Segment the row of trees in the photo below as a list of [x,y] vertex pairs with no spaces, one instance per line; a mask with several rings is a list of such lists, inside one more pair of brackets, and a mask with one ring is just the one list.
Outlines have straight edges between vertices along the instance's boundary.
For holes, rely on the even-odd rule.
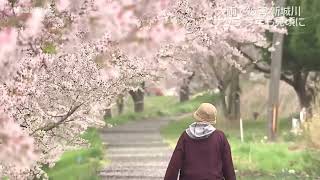
[[[10,0],[1,0],[0,5],[0,81],[1,98],[0,103],[0,174],[15,179],[47,178],[41,169],[43,165],[53,166],[62,153],[71,148],[86,144],[79,136],[89,127],[103,125],[102,118],[103,112],[122,94],[129,92],[135,101],[135,111],[143,111],[143,87],[146,80],[157,80],[165,75],[178,79],[183,88],[181,100],[187,99],[188,85],[194,74],[200,72],[204,79],[210,80],[208,74],[222,69],[218,64],[222,62],[235,73],[231,73],[232,90],[238,91],[239,73],[243,72],[248,58],[242,49],[249,44],[262,48],[271,47],[265,32],[275,32],[286,33],[285,29],[279,28],[269,22],[277,19],[272,13],[263,15],[253,15],[243,10],[258,7],[271,7],[271,4],[266,4],[264,0],[242,0],[238,1],[228,0],[162,0],[158,1],[142,0],[58,0],[54,1]],[[228,12],[230,6],[239,12],[236,24]],[[230,93],[230,102],[236,101],[240,97],[235,93]],[[221,76],[219,83],[221,90],[226,88]],[[230,106],[230,112],[235,112],[240,107]],[[206,57],[198,60],[199,55]]]
[[[180,101],[182,102],[188,99],[190,82],[195,75],[202,76],[205,81],[210,81],[202,83],[211,84],[219,88],[221,95],[221,103],[224,115],[227,119],[234,120],[239,120],[241,115],[240,104],[241,91],[239,78],[242,72],[252,70],[264,73],[269,76],[271,72],[271,54],[274,44],[269,43],[263,46],[249,38],[248,34],[240,35],[248,38],[244,40],[239,40],[239,35],[235,36],[227,36],[234,32],[230,32],[223,32],[228,38],[222,38],[230,47],[222,46],[217,43],[224,50],[214,49],[213,51],[203,50],[203,43],[200,49],[205,51],[206,57],[202,58],[200,54],[195,59],[189,58],[187,66],[182,68],[189,73],[179,74],[180,79],[178,84],[180,87]],[[288,26],[286,35],[284,39],[283,48],[281,79],[293,88],[297,95],[301,109],[306,107],[310,119],[313,115],[313,109],[319,90],[320,67],[319,54],[319,19],[317,13],[317,9],[320,5],[318,1],[313,1],[287,0],[285,6],[288,7],[301,7],[301,16],[294,18],[299,18],[305,26]],[[199,46],[193,44],[185,53],[191,53],[188,55],[199,53]],[[260,42],[271,42],[272,38],[271,30],[261,34],[268,40]],[[232,50],[223,54],[222,52],[231,48],[229,47],[238,49],[240,56],[232,54]],[[235,61],[228,62],[224,61],[229,54],[241,67],[234,64]],[[182,56],[176,54],[169,56],[177,59]],[[205,48],[215,48],[212,44]],[[140,98],[139,103],[143,102],[143,98]],[[197,47],[194,52],[190,49]],[[232,26],[228,26],[228,30],[232,29]],[[203,8],[198,7],[196,11]],[[244,33],[240,30],[236,32]],[[193,22],[189,19],[188,23]],[[208,36],[212,38],[217,36]]]
[[[287,6],[301,7],[301,19],[306,26],[288,26],[288,32],[284,39],[283,48],[284,50],[282,60],[281,80],[282,80],[292,87],[296,92],[301,108],[307,108],[310,119],[313,113],[312,110],[319,92],[318,85],[320,66],[319,56],[320,40],[319,28],[318,24],[320,23],[317,13],[317,8],[320,8],[320,2],[311,0],[307,1],[293,0],[288,0],[286,3]],[[271,59],[270,52],[263,50],[261,51],[262,57],[260,61],[254,64],[255,70],[268,74],[270,73],[270,69]],[[248,59],[253,63],[257,60],[247,54]]]

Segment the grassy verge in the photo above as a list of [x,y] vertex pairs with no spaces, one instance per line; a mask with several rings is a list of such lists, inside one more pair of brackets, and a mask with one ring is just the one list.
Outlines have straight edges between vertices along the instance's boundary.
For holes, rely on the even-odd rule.
[[[319,153],[310,150],[298,148],[293,145],[295,145],[294,141],[298,141],[302,139],[295,139],[289,132],[289,123],[288,119],[281,119],[279,126],[279,132],[281,132],[279,142],[275,143],[267,143],[265,135],[266,127],[266,122],[262,121],[244,121],[245,138],[245,142],[240,142],[239,132],[238,128],[231,126],[226,126],[222,125],[217,127],[223,130],[228,138],[232,148],[232,152],[235,166],[237,170],[238,179],[284,179],[292,180],[297,179],[314,179],[315,176],[320,176],[320,172],[317,170],[320,166],[320,161],[316,158]],[[175,146],[176,142],[180,135],[188,126],[192,122],[192,118],[186,118],[179,121],[173,122],[162,129],[162,133],[166,141],[173,147]]]
[[129,121],[139,120],[143,119],[150,118],[165,116],[171,116],[194,111],[194,108],[198,106],[201,102],[213,102],[215,98],[215,95],[208,93],[204,93],[197,96],[186,102],[180,103],[177,97],[169,96],[145,96],[145,108],[144,112],[139,113],[135,113],[132,111],[133,107],[133,103],[130,98],[128,102],[127,102],[125,111],[122,115],[118,115],[106,120],[107,123],[113,125],[113,126],[125,123]]
[[61,158],[56,164],[53,168],[45,169],[49,176],[49,180],[94,180],[98,179],[97,172],[100,168],[103,162],[103,158],[104,154],[102,141],[99,136],[97,129],[90,129],[83,135],[84,139],[88,140],[91,145],[89,148],[85,148],[64,153]]

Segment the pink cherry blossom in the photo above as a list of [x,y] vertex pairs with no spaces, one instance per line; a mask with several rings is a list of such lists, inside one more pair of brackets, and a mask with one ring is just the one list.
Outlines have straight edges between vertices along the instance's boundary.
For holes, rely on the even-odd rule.
[[17,43],[17,38],[18,34],[15,28],[12,28],[8,27],[1,30],[0,31],[0,57],[2,57],[6,55],[6,53],[8,53],[14,51],[16,47]]
[[34,8],[31,13],[31,17],[27,20],[26,24],[26,28],[23,33],[25,36],[25,38],[29,38],[34,36],[41,32],[42,27],[42,23],[44,16],[44,9],[38,8]]
[[56,2],[56,6],[58,11],[63,11],[68,10],[69,7],[70,9],[71,2],[68,0],[57,0]]
[[36,158],[33,139],[29,137],[22,133],[21,128],[15,123],[14,123],[13,119],[6,115],[3,111],[4,110],[0,110],[0,146],[0,161],[5,162],[9,162],[19,168],[24,168],[29,166],[30,164],[35,162]]

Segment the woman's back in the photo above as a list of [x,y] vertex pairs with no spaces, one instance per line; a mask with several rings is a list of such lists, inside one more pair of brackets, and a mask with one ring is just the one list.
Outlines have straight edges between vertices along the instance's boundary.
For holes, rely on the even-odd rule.
[[211,123],[215,124],[216,120],[216,111],[213,105],[207,103],[203,103],[194,114],[194,117],[197,121],[191,124],[185,132],[183,132],[179,139],[168,166],[164,180],[177,180],[178,175],[180,176],[179,180],[235,180],[236,178],[233,165],[230,146],[226,137],[222,131],[216,129]]
[[[223,132],[219,130],[215,130],[211,135],[206,138],[202,139],[193,139],[188,136],[185,131],[181,136],[184,142],[182,143],[184,147],[183,146],[184,151],[183,160],[182,166],[180,174],[180,180],[217,180],[224,179],[223,166],[224,156],[222,156],[225,152],[225,147],[224,147],[227,142]],[[230,168],[234,169],[233,167],[229,167]]]

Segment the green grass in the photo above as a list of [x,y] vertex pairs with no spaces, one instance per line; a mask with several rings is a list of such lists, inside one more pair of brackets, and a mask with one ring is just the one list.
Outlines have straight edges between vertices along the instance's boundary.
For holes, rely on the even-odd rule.
[[123,124],[129,121],[139,120],[144,119],[165,116],[171,116],[194,111],[199,104],[203,102],[213,102],[216,98],[214,94],[208,93],[204,93],[192,98],[188,101],[180,103],[177,97],[169,96],[145,96],[145,107],[144,112],[138,113],[133,113],[133,103],[131,99],[126,103],[124,113],[121,115],[117,115],[111,118],[106,119],[106,123],[113,125],[118,125]]
[[[310,150],[290,150],[290,146],[294,146],[294,141],[289,134],[289,123],[288,119],[282,119],[279,124],[280,137],[278,142],[274,143],[267,143],[265,138],[266,126],[266,122],[261,120],[259,121],[244,121],[243,127],[244,125],[245,134],[244,138],[245,142],[241,142],[238,128],[235,126],[218,125],[218,128],[224,131],[231,145],[234,163],[236,168],[238,171],[238,179],[293,179],[304,179],[308,179],[305,175],[314,176],[320,176],[320,172],[318,170],[320,167],[320,159],[317,159],[319,152],[314,152]],[[162,129],[161,132],[167,142],[173,147],[175,146],[177,140],[181,134],[188,126],[192,122],[192,118],[186,118],[172,123]],[[295,174],[290,174],[288,170],[294,170]]]
[[44,168],[48,174],[50,180],[95,180],[99,179],[97,175],[97,171],[101,168],[103,161],[104,154],[102,141],[99,136],[98,130],[91,128],[83,135],[84,139],[88,140],[91,145],[89,148],[83,148],[79,150],[69,151],[63,154],[61,158],[56,164],[53,168]]

